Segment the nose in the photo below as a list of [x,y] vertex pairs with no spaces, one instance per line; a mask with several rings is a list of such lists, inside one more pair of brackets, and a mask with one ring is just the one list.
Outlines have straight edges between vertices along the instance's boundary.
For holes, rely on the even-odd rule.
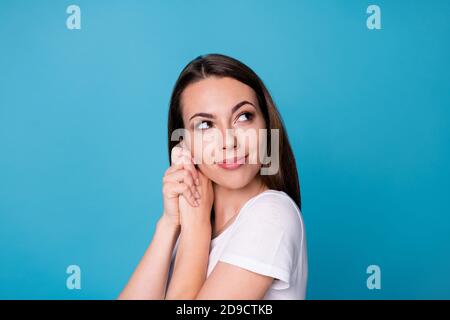
[[236,147],[237,140],[235,134],[234,129],[226,129],[223,135],[224,139],[223,148],[224,150],[237,148]]

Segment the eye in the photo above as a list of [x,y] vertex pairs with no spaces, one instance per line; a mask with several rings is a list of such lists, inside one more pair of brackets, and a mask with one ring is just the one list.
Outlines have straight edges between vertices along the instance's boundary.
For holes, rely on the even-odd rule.
[[253,114],[249,112],[245,112],[243,113],[238,117],[237,121],[248,121],[252,119],[253,115]]
[[202,130],[207,129],[211,127],[211,121],[203,121],[199,122],[196,126],[196,129]]

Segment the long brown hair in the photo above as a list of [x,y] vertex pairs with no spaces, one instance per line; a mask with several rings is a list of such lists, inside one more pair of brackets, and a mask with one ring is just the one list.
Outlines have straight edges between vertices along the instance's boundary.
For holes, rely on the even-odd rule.
[[[193,83],[211,76],[233,78],[247,85],[253,89],[256,94],[260,108],[264,117],[267,129],[267,141],[271,141],[270,129],[279,129],[279,169],[277,173],[273,175],[262,175],[261,177],[264,184],[271,189],[283,191],[289,195],[295,202],[301,210],[301,199],[298,174],[295,160],[282,119],[269,92],[262,81],[253,70],[241,62],[233,58],[219,54],[208,54],[196,58],[189,63],[182,71],[176,82],[171,96],[168,119],[168,140],[169,162],[172,148],[179,142],[171,140],[172,133],[175,129],[184,128],[181,111],[181,97],[182,93],[187,86]],[[270,148],[271,144],[267,143],[267,154],[270,155]]]

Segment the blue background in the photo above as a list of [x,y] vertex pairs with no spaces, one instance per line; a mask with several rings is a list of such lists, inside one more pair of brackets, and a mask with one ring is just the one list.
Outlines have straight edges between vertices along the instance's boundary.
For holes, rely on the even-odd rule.
[[[186,63],[200,54],[218,52],[233,56],[252,67],[268,86],[284,119],[299,167],[309,255],[308,299],[450,298],[450,125],[450,1],[443,1],[124,1],[0,1],[0,298],[63,299],[110,299],[118,295],[151,240],[155,224],[162,212],[161,179],[167,166],[166,133],[168,102],[174,82]],[[78,264],[82,271],[81,290],[67,290],[66,285],[66,266]],[[366,9],[371,3],[381,6],[382,30],[368,30]],[[66,9],[71,3],[81,6],[81,30],[68,30]],[[373,263],[381,267],[381,290],[368,290],[366,268]]]

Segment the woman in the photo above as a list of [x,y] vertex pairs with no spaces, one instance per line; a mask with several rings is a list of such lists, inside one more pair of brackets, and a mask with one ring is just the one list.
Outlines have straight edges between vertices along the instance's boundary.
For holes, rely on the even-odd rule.
[[[183,69],[176,83],[171,97],[168,126],[169,152],[171,163],[163,178],[163,190],[164,212],[159,220],[151,243],[119,299],[305,299],[307,278],[307,261],[305,233],[302,220],[300,191],[295,160],[281,118],[269,93],[262,81],[250,68],[235,59],[218,54],[197,57]],[[179,128],[184,130],[180,141],[174,138]],[[248,135],[255,132],[265,132],[265,135]],[[266,170],[274,163],[275,171]]]

